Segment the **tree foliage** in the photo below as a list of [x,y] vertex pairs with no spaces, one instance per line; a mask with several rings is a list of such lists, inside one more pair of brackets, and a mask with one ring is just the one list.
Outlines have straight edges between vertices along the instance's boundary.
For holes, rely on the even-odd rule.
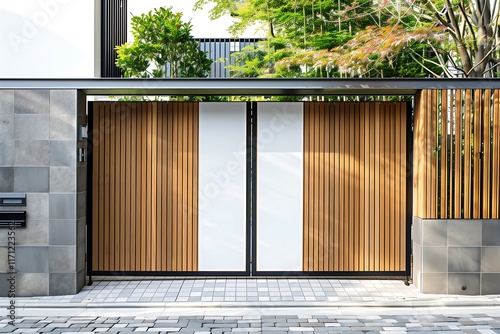
[[256,48],[243,50],[235,55],[237,65],[232,68],[234,74],[239,76],[280,77],[323,77],[346,76],[394,77],[461,76],[475,77],[482,76],[499,76],[499,17],[498,0],[342,0],[198,0],[195,9],[212,3],[211,18],[218,18],[225,14],[231,14],[236,20],[229,30],[236,35],[257,22],[262,22],[269,38]]
[[132,17],[131,22],[133,41],[116,47],[117,55],[116,65],[123,70],[125,77],[156,78],[169,77],[173,78],[196,77],[206,77],[210,73],[211,61],[207,57],[206,53],[201,50],[199,45],[193,38],[191,34],[192,25],[188,22],[182,22],[182,13],[173,13],[171,9],[161,7],[153,10],[146,14]]

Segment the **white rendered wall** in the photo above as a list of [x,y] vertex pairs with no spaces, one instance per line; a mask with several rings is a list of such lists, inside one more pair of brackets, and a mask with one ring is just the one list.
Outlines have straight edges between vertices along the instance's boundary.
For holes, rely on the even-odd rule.
[[246,103],[200,103],[199,114],[199,271],[244,271],[246,262],[246,159]]
[[259,103],[257,111],[258,136],[257,161],[257,271],[302,271],[303,195],[303,103]]
[[0,1],[0,47],[0,78],[71,78],[94,77],[94,0],[19,0],[17,1]]

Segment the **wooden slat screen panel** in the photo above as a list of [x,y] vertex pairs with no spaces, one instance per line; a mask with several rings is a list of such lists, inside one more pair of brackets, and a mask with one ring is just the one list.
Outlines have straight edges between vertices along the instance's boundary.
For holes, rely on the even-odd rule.
[[93,102],[93,129],[91,137],[93,153],[92,206],[92,271],[196,271],[198,250],[197,210],[198,196],[198,103],[151,102],[145,103],[107,102]]
[[304,232],[303,271],[406,271],[406,142],[407,116],[406,103],[396,102],[341,102],[329,103],[305,103],[304,118]]
[[[423,90],[416,97],[414,124],[414,193],[414,215],[423,218],[455,218],[498,219],[500,212],[499,194],[500,190],[500,90],[468,90]],[[436,178],[429,178],[429,171],[436,174]],[[435,119],[440,126],[436,126]],[[431,199],[430,206],[427,199]]]

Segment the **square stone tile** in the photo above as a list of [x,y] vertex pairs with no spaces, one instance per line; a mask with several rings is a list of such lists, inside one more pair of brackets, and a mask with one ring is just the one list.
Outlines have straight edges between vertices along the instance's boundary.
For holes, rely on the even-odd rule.
[[49,90],[14,90],[14,112],[17,114],[49,114]]
[[496,295],[500,294],[500,273],[483,273],[482,275],[481,288],[481,294],[484,295]]
[[19,114],[15,116],[14,139],[29,140],[49,140],[49,115],[38,115]]
[[448,276],[448,294],[467,295],[478,295],[480,292],[480,273],[450,273]]
[[481,247],[449,247],[448,252],[448,271],[451,273],[459,273],[478,272],[480,271],[481,255]]
[[15,139],[14,133],[15,124],[14,119],[15,121],[15,117],[13,115],[5,114],[0,114],[0,141],[3,143],[7,142],[6,141]]
[[69,115],[52,114],[50,117],[50,139],[55,140],[70,140],[77,139],[77,126],[76,115]]
[[423,264],[423,273],[431,273],[448,272],[448,247],[423,247],[423,256],[422,260]]
[[18,228],[16,231],[16,244],[20,246],[48,246],[49,236],[49,225],[47,220],[33,220],[28,218],[25,228]]
[[50,144],[48,140],[15,140],[15,165],[20,167],[37,166],[43,167],[49,165]]
[[76,225],[76,220],[51,220],[49,224],[51,229],[49,229],[50,233],[49,237],[50,245],[76,245],[77,232]]
[[76,172],[74,167],[50,167],[50,192],[55,193],[68,193],[76,191]]
[[9,250],[7,246],[8,245],[3,245],[1,246],[0,247],[0,259],[2,259],[0,262],[0,273],[2,272],[7,273],[5,272],[10,272],[11,270],[9,266],[8,260],[9,256]]
[[48,246],[17,246],[16,249],[16,271],[24,273],[49,273],[49,265]]
[[448,273],[422,273],[421,289],[422,293],[437,294],[446,294],[448,290]]
[[49,273],[19,273],[17,276],[17,297],[40,296],[47,296],[49,292]]
[[76,115],[77,111],[77,90],[50,90],[50,113],[58,115]]
[[4,166],[5,167],[10,167],[14,166],[15,158],[15,140],[10,140],[6,139],[2,141],[2,148],[0,151],[0,167]]
[[[482,249],[481,268],[481,272],[486,273],[500,273],[500,246],[496,247],[483,247]],[[500,280],[499,285],[500,287]]]
[[0,297],[9,297],[9,294],[18,292],[17,291],[16,282],[17,278],[13,274],[0,272]]
[[448,221],[448,246],[478,247],[482,245],[482,221],[469,219],[465,220],[452,220],[454,219]]
[[50,194],[49,215],[50,219],[59,219],[68,220],[76,219],[76,194]]
[[27,202],[26,210],[28,213],[28,218],[35,220],[47,220],[49,217],[49,194],[45,193],[27,193],[26,203]]
[[49,273],[49,294],[54,296],[63,295],[73,295],[77,293],[77,285],[76,283],[77,277],[76,273]]
[[423,246],[447,246],[447,240],[449,232],[447,226],[447,220],[436,220],[426,219],[422,221],[422,242]]
[[64,166],[71,167],[76,166],[77,158],[77,150],[76,139],[74,140],[54,140],[50,142],[50,166]]
[[0,114],[13,114],[14,112],[14,90],[0,90]]
[[76,256],[77,258],[76,250],[76,246],[50,246],[49,251],[49,271],[52,273],[76,273]]
[[489,220],[483,220],[483,225],[482,223],[483,228],[482,233],[483,231],[482,238],[482,245],[485,246],[500,246],[500,220],[496,219],[491,219]]
[[0,167],[0,192],[12,192],[14,188],[14,168],[10,167]]

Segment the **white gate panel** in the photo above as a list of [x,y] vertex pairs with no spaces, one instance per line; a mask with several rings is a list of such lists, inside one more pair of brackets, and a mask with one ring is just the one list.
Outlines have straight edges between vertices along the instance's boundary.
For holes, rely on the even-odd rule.
[[199,271],[244,271],[246,267],[246,134],[246,103],[200,103],[199,110],[199,244]]
[[257,271],[302,271],[303,215],[303,103],[259,103],[257,110],[257,254]]

